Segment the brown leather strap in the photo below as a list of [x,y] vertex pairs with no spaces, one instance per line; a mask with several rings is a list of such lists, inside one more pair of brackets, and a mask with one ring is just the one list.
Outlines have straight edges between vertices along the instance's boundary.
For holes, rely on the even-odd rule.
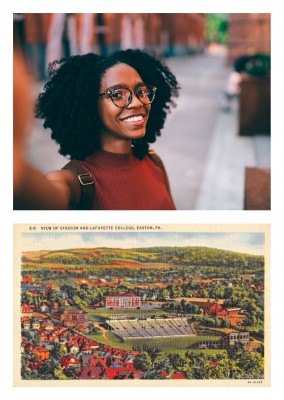
[[82,210],[90,210],[93,208],[94,186],[94,181],[93,176],[85,171],[79,162],[75,160],[71,160],[70,162],[65,165],[62,169],[68,169],[74,171],[77,176],[80,183],[81,191],[81,195],[79,204],[77,205],[77,209]]
[[149,148],[148,155],[157,166],[162,170],[167,191],[170,197],[173,204],[174,206],[174,203],[171,192],[168,178],[167,173],[165,169],[164,165],[160,157],[156,154],[154,150],[150,149]]

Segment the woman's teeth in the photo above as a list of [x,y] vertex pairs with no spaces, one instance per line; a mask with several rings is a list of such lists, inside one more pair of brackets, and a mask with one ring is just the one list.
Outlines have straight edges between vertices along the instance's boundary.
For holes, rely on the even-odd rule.
[[133,116],[135,117],[131,117],[124,119],[124,122],[132,122],[141,121],[143,118],[143,116]]

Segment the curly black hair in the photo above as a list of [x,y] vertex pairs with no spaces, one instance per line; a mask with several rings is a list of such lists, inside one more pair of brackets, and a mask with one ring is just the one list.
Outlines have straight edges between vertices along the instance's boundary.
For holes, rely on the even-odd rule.
[[101,123],[98,108],[98,96],[102,77],[109,68],[119,63],[124,63],[135,69],[139,74],[144,82],[157,87],[156,97],[152,105],[144,137],[138,140],[134,140],[132,144],[135,156],[141,159],[148,151],[150,143],[154,143],[161,133],[167,113],[171,107],[175,107],[174,97],[178,97],[179,86],[175,77],[168,68],[155,56],[144,51],[128,49],[115,52],[108,57],[96,55],[92,53],[64,58],[55,61],[49,65],[49,78],[36,102],[35,109],[35,116],[44,120],[43,127],[51,129],[51,137],[60,145],[59,153],[72,159],[83,160],[100,147],[100,141],[99,132]]

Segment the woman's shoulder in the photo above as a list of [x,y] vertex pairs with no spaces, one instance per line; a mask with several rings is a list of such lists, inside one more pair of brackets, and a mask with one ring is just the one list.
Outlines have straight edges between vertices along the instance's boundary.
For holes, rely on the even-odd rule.
[[147,154],[150,159],[152,159],[153,162],[159,167],[164,170],[164,165],[161,158],[160,157],[155,151],[156,150],[150,149],[149,149]]

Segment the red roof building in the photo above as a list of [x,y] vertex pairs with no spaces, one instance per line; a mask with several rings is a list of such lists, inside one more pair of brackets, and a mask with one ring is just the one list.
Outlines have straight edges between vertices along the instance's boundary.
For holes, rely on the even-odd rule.
[[61,358],[61,365],[63,368],[64,369],[68,369],[71,365],[76,367],[81,366],[81,364],[79,360],[77,358],[72,355],[68,355],[66,356]]
[[39,346],[37,346],[33,348],[32,353],[34,353],[37,357],[39,359],[42,361],[46,360],[50,358],[50,352],[43,347]]
[[101,379],[105,378],[104,372],[104,368],[99,366],[94,367],[92,366],[84,366],[80,371],[77,376],[77,377],[79,380],[84,379],[84,380],[89,379]]

